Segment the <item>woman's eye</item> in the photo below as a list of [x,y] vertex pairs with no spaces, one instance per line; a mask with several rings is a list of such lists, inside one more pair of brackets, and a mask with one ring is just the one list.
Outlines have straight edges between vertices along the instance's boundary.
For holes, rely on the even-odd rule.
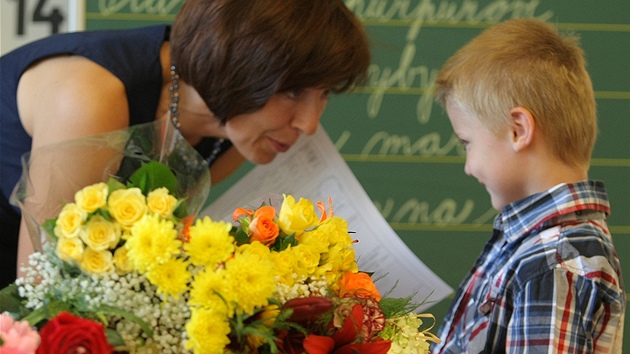
[[287,96],[292,99],[296,99],[305,91],[302,89],[295,89],[287,91]]

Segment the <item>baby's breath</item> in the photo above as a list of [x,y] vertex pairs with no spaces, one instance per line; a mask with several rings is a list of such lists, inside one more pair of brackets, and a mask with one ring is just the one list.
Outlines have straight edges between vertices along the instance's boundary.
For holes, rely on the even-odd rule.
[[127,350],[133,353],[190,353],[182,345],[184,328],[191,315],[187,305],[187,296],[180,296],[178,300],[170,296],[158,296],[156,287],[149,282],[146,277],[135,272],[120,276],[113,271],[99,277],[92,277],[81,274],[71,277],[64,273],[55,263],[56,258],[49,253],[37,253],[30,255],[29,266],[22,269],[25,273],[16,282],[20,296],[26,300],[26,307],[34,309],[44,306],[44,301],[53,298],[75,306],[87,312],[94,312],[102,306],[110,306],[133,314],[151,325],[154,337],[149,338],[144,334],[140,325],[118,315],[107,315],[108,322],[123,338]]
[[275,298],[279,300],[282,303],[292,299],[313,296],[324,296],[328,295],[328,283],[324,277],[318,278],[308,278],[301,282],[297,282],[293,285],[289,286],[280,281],[279,277],[276,277],[277,282],[276,287],[276,293]]

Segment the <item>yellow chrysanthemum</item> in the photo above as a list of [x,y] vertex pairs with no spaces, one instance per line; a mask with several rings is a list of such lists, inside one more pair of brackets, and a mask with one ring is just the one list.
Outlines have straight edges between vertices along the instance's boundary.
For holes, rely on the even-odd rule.
[[157,293],[160,294],[170,295],[177,299],[183,292],[187,290],[187,284],[191,277],[190,273],[187,269],[188,263],[181,259],[172,258],[162,264],[152,267],[146,274],[148,280],[153,284],[157,286]]
[[271,252],[269,248],[258,241],[253,242],[244,244],[238,247],[236,252],[245,254],[256,255],[260,260],[269,259]]
[[210,268],[214,268],[217,264],[225,261],[232,255],[235,249],[233,237],[229,235],[232,225],[222,221],[216,222],[207,217],[200,219],[189,229],[190,241],[184,245],[184,249],[187,253],[192,263],[196,265],[203,265]]
[[180,253],[181,242],[177,237],[177,232],[172,221],[162,219],[154,215],[146,215],[134,225],[131,231],[131,235],[125,244],[128,250],[128,257],[133,262],[134,266],[139,272],[144,273],[153,266],[166,262],[173,256]]
[[192,349],[195,354],[213,354],[224,353],[224,349],[230,342],[228,336],[231,330],[225,314],[216,311],[202,308],[192,310],[191,320],[185,326],[189,339],[185,345],[185,349]]
[[274,270],[274,263],[268,259],[262,259],[254,254],[238,254],[226,263],[225,280],[232,285],[233,292],[229,294],[233,301],[240,309],[243,313],[252,314],[255,308],[268,305],[268,300],[273,294],[275,289]]
[[233,312],[233,308],[226,303],[223,296],[232,292],[231,284],[226,281],[223,275],[224,271],[222,268],[216,271],[208,270],[199,273],[195,276],[191,287],[189,305],[212,308],[218,311],[230,314]]

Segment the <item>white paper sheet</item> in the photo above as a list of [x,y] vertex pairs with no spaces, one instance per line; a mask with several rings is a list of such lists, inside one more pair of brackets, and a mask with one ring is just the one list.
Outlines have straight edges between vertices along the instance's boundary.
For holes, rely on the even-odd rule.
[[422,312],[454,291],[418,259],[398,236],[381,215],[339,153],[321,125],[315,135],[308,137],[304,136],[286,153],[278,155],[272,163],[255,167],[247,174],[203,211],[200,215],[208,215],[215,220],[223,220],[231,222],[231,214],[236,207],[256,208],[263,202],[271,203],[279,208],[282,201],[282,194],[292,194],[297,200],[301,197],[314,201],[327,201],[328,196],[332,198],[334,213],[348,221],[349,229],[355,232],[351,236],[359,242],[354,245],[360,271],[374,272],[373,278],[381,294],[389,293],[388,297],[407,297],[415,294],[414,302],[424,304],[417,309]]

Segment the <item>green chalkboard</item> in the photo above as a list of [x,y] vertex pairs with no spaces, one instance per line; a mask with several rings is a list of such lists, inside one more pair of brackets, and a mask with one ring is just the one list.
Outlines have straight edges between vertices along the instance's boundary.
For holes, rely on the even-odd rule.
[[[596,1],[537,0],[455,1],[421,0],[346,0],[347,5],[364,21],[372,43],[373,61],[369,83],[354,93],[332,97],[322,123],[351,169],[386,219],[414,253],[454,289],[466,273],[489,237],[494,212],[484,188],[463,172],[463,153],[452,135],[450,126],[443,110],[433,102],[430,92],[434,77],[445,60],[479,32],[497,22],[514,17],[535,17],[554,23],[563,31],[573,31],[581,36],[597,98],[600,132],[593,157],[590,177],[606,181],[613,211],[609,223],[628,284],[630,277],[630,117],[630,2],[623,0],[608,1],[605,5]],[[86,16],[88,29],[134,27],[172,21],[182,1],[89,1]],[[215,198],[251,166],[247,165],[237,174],[214,188],[211,195]],[[439,319],[445,314],[450,298],[429,309]],[[630,320],[626,320],[624,352],[630,352]],[[630,308],[625,317],[630,318]]]

